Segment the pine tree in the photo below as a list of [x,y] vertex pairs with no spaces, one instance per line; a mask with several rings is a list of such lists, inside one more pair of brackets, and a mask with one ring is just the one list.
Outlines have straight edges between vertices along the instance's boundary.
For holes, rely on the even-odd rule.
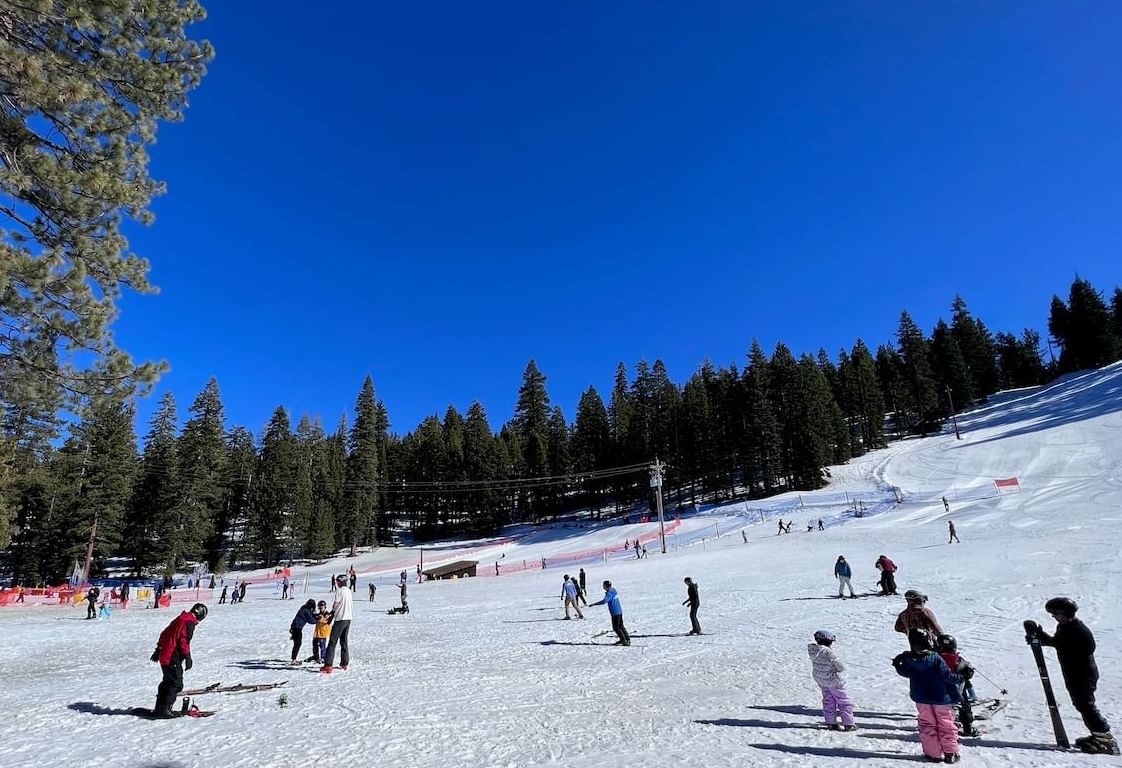
[[[442,425],[445,457],[442,479],[451,483],[462,483],[466,479],[465,451],[464,444],[466,423],[454,405],[450,405],[446,411]],[[463,523],[467,516],[465,502],[469,500],[461,493],[453,492],[449,494],[447,514],[454,524]]]
[[210,565],[216,563],[220,552],[224,549],[220,521],[223,505],[226,454],[224,412],[216,379],[211,378],[205,388],[196,398],[189,411],[192,415],[185,424],[177,449],[179,464],[179,490],[178,511],[182,536],[176,556],[176,564],[200,559],[205,555]]
[[866,451],[886,446],[883,433],[886,407],[883,392],[878,380],[877,365],[867,347],[862,340],[858,339],[853,348],[850,357],[852,374],[849,378],[855,412],[860,426],[861,440]]
[[322,426],[305,414],[298,424],[295,435],[296,470],[292,478],[293,494],[292,516],[286,528],[286,548],[289,552],[303,556],[308,553],[316,522],[316,484],[323,444],[325,439]]
[[[651,447],[655,456],[669,459],[676,456],[678,449],[678,438],[677,434],[678,412],[681,406],[681,393],[676,385],[671,381],[666,367],[662,360],[656,359],[651,372],[650,413]],[[669,478],[673,479],[677,471],[676,466],[671,466]]]
[[314,495],[312,525],[308,545],[309,556],[320,560],[330,556],[336,552],[337,517],[343,509],[345,494],[346,472],[346,420],[344,415],[335,433],[328,437],[322,438],[320,447],[315,459],[313,481],[315,491]]
[[151,421],[131,501],[126,517],[123,551],[131,560],[133,572],[139,575],[158,563],[167,563],[181,548],[175,512],[179,497],[179,467],[177,442],[178,420],[175,398],[171,392],[166,392]]
[[1087,280],[1076,277],[1071,286],[1068,302],[1065,306],[1058,296],[1053,297],[1049,330],[1061,345],[1060,370],[1066,372],[1100,367],[1117,360],[1122,353],[1122,340],[1115,331],[1114,320],[1102,296]]
[[[523,476],[530,478],[543,477],[548,474],[548,462],[550,403],[546,387],[546,378],[539,370],[535,361],[531,359],[524,372],[513,419],[513,423],[520,450]],[[526,494],[524,501],[531,514],[537,517],[546,512],[539,498],[548,494]]]
[[[5,106],[0,145],[0,276],[0,323],[13,332],[0,334],[0,380],[16,372],[39,379],[38,395],[52,407],[63,391],[70,393],[72,405],[94,395],[123,401],[128,393],[153,381],[162,366],[146,363],[137,366],[115,344],[110,330],[122,289],[151,293],[146,277],[148,262],[131,254],[121,231],[125,218],[150,223],[149,202],[163,187],[148,175],[146,147],[155,141],[157,122],[182,119],[187,93],[199,84],[213,51],[209,43],[188,40],[185,28],[204,17],[204,9],[195,0],[153,0],[149,2],[7,2],[0,6],[0,69]],[[0,413],[10,404],[0,400]]]
[[896,435],[903,429],[910,429],[913,422],[910,414],[906,411],[908,399],[904,377],[904,366],[900,355],[895,348],[888,344],[882,344],[878,349],[875,361],[875,369],[879,386],[886,406],[891,414]]
[[1112,307],[1111,312],[1116,336],[1122,340],[1122,287],[1116,287],[1112,299]]
[[340,519],[340,544],[355,547],[360,544],[369,544],[375,542],[379,520],[378,499],[379,467],[378,463],[380,438],[375,393],[371,377],[366,376],[356,403],[355,418],[348,441],[349,452],[347,464],[347,493],[343,513]]
[[697,487],[700,482],[702,494],[714,491],[719,481],[716,469],[713,434],[715,430],[713,411],[704,379],[700,371],[690,377],[683,390],[679,422],[679,432],[681,451],[681,462],[690,485],[690,503],[697,503]]
[[467,506],[470,514],[471,528],[484,532],[494,531],[504,522],[502,493],[494,486],[484,485],[499,482],[503,477],[503,470],[497,450],[497,439],[492,432],[482,405],[476,400],[469,408],[463,431],[464,474],[466,479],[479,485],[468,496]]
[[1006,388],[1016,388],[1036,385],[1044,382],[1044,368],[1040,353],[1040,337],[1038,332],[1026,328],[1020,340],[1010,333],[997,333],[996,342],[1002,376],[1002,385]]
[[251,536],[258,561],[268,565],[274,564],[283,556],[292,556],[289,547],[293,539],[292,528],[296,515],[297,493],[293,480],[299,472],[299,454],[287,412],[283,407],[278,407],[267,425],[262,441],[252,492]]
[[228,551],[211,568],[217,572],[224,570],[228,564],[236,566],[243,561],[254,557],[254,529],[251,524],[254,481],[257,470],[257,450],[253,434],[245,427],[237,426],[232,429],[226,437],[226,470],[227,474],[223,497],[224,518],[226,522],[223,539],[228,543]]
[[904,311],[901,315],[897,336],[902,364],[903,381],[907,399],[907,406],[913,417],[912,422],[923,435],[928,432],[937,418],[938,402],[935,380],[931,368],[929,343],[908,313]]
[[[608,469],[611,465],[611,428],[607,410],[600,395],[594,387],[590,387],[582,395],[578,404],[571,444],[572,464],[575,471],[579,473]],[[584,486],[590,497],[589,504],[599,514],[602,504],[602,497],[605,487],[603,481],[593,480],[586,480]]]
[[772,394],[770,364],[758,341],[754,339],[749,354],[749,363],[744,376],[747,424],[746,434],[749,438],[745,459],[745,477],[750,495],[756,492],[771,493],[779,484],[782,449],[782,442]]
[[969,389],[961,388],[961,394],[972,394],[971,400],[959,400],[960,392],[952,386],[957,406],[965,407],[975,398],[984,398],[996,391],[998,383],[998,372],[996,360],[996,352],[992,335],[980,319],[972,317],[965,301],[960,295],[956,295],[952,308],[952,321],[950,329],[965,366],[966,378],[970,385]]
[[444,441],[442,424],[437,416],[433,415],[426,418],[411,437],[411,459],[409,476],[413,481],[432,484],[418,492],[415,504],[422,517],[422,524],[429,531],[435,533],[437,525],[446,525],[450,522],[446,506],[443,502],[444,489],[438,485],[443,481],[447,465],[447,454]]
[[814,489],[823,485],[823,469],[833,461],[844,462],[850,457],[848,435],[840,410],[835,401],[828,382],[816,359],[805,353],[798,361],[798,392],[801,399],[798,429],[801,435],[796,447],[795,455],[797,459],[793,473],[797,488]]
[[[629,465],[641,459],[632,455],[630,449],[631,440],[630,436],[633,410],[626,366],[621,361],[617,366],[608,411],[612,437],[612,464],[616,466]],[[619,477],[613,485],[612,489],[617,512],[623,503],[629,502],[633,496],[634,483],[629,477]]]
[[939,320],[932,335],[931,350],[935,376],[944,392],[949,388],[953,397],[953,401],[959,410],[975,400],[975,391],[970,371],[954,334],[951,329],[943,320]]

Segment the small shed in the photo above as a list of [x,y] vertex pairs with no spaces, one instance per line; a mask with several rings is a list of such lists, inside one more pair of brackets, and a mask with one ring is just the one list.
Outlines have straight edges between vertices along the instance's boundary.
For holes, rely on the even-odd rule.
[[463,560],[436,567],[423,571],[425,580],[432,580],[449,579],[467,577],[475,577],[478,561]]

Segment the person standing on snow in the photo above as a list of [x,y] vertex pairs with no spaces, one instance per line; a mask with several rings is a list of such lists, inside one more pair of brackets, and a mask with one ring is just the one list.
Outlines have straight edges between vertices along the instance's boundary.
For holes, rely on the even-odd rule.
[[368,585],[369,598],[368,602],[374,602],[376,593],[376,586],[372,581]]
[[130,584],[126,579],[121,586],[120,595],[121,607],[123,610],[127,609],[130,593]]
[[687,598],[681,605],[689,605],[690,609],[691,631],[687,634],[694,635],[701,635],[702,633],[697,616],[698,610],[700,606],[700,600],[698,586],[690,577],[685,577],[684,582],[687,586]]
[[961,543],[957,536],[955,526],[953,521],[948,520],[949,538],[948,544],[955,542]]
[[91,586],[87,592],[85,599],[88,604],[87,614],[86,619],[97,619],[97,601],[100,594],[100,589],[96,586]]
[[329,621],[332,626],[323,666],[321,671],[326,674],[332,674],[336,646],[340,645],[341,669],[347,670],[349,665],[349,630],[353,615],[353,593],[347,586],[347,577],[341,574],[336,581],[337,587]]
[[[828,630],[817,630],[813,636],[815,642],[808,645],[808,653],[812,663],[812,678],[821,687],[824,719],[829,730],[855,731],[853,702],[849,699],[842,674],[845,668],[831,649],[836,636]],[[836,722],[840,715],[841,725]]]
[[316,602],[310,598],[298,611],[290,626],[290,636],[293,643],[290,664],[294,666],[299,664],[299,652],[302,644],[303,627],[308,624],[316,625],[318,618],[315,612]]
[[882,554],[876,561],[875,566],[881,573],[880,580],[881,596],[898,595],[895,579],[895,574],[897,567],[891,559]]
[[964,679],[949,669],[943,659],[933,651],[931,634],[926,629],[914,628],[908,632],[910,650],[895,657],[892,664],[898,674],[910,679],[910,698],[916,703],[918,728],[923,752],[932,761],[941,760],[945,763],[959,762],[959,733],[954,721],[953,705],[961,700],[957,689]]
[[926,607],[927,596],[915,590],[909,590],[904,594],[907,602],[907,608],[898,615],[895,625],[895,631],[906,634],[917,628],[926,630],[934,637],[944,633],[931,609]]
[[607,579],[602,584],[605,593],[604,597],[599,601],[590,605],[607,605],[611,618],[612,628],[619,638],[616,645],[629,646],[631,641],[623,622],[622,606],[617,591]]
[[184,611],[165,628],[161,634],[151,660],[160,663],[163,675],[158,691],[156,705],[153,711],[154,717],[165,718],[174,717],[173,706],[176,698],[183,687],[183,672],[192,668],[191,644],[196,625],[206,618],[208,610],[205,604],[197,603],[188,611]]
[[224,585],[220,597],[219,604],[225,604],[227,600],[227,593],[228,587]]
[[288,599],[289,589],[290,584],[288,577],[284,577],[282,585],[282,595],[281,599]]
[[973,726],[974,719],[972,703],[976,698],[970,681],[975,673],[975,668],[958,653],[957,640],[953,636],[946,634],[940,634],[935,639],[934,645],[936,651],[947,665],[950,670],[963,678],[963,683],[956,688],[961,700],[958,715],[961,735],[977,737],[979,733]]
[[941,499],[943,505],[945,510],[945,513],[949,513],[949,503],[946,497],[947,496],[942,496]]
[[586,575],[584,570],[582,567],[579,571],[578,588],[578,596],[581,602],[587,607],[588,605],[586,598]]
[[850,598],[856,598],[851,582],[852,572],[850,566],[843,556],[839,555],[835,564],[834,572],[835,576],[838,580],[838,597],[844,599],[844,590],[848,588]]
[[407,582],[403,578],[399,584],[401,607],[399,611],[403,613],[408,612],[407,587]]
[[566,574],[564,577],[561,596],[563,600],[565,615],[564,620],[571,620],[569,609],[571,605],[576,612],[578,619],[583,619],[584,617],[577,603],[578,588],[576,582]]
[[1047,634],[1039,624],[1031,620],[1025,621],[1026,640],[1039,639],[1041,645],[1055,647],[1063,677],[1073,705],[1080,714],[1091,735],[1074,740],[1080,750],[1090,753],[1119,755],[1119,748],[1108,724],[1096,707],[1095,696],[1099,674],[1094,656],[1096,645],[1092,632],[1076,615],[1078,607],[1073,599],[1057,597],[1046,601],[1045,608],[1058,623],[1054,635]]

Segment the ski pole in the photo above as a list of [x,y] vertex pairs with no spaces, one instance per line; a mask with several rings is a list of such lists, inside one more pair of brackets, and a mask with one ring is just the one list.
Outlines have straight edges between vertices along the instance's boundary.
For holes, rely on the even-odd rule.
[[996,683],[991,679],[976,669],[975,670],[975,674],[979,675],[985,680],[999,689],[1002,695],[1007,695],[1008,691],[1004,688]]

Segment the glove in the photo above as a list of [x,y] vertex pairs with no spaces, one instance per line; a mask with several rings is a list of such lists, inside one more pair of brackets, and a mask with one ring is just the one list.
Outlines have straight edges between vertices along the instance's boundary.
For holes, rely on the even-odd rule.
[[975,669],[971,666],[966,666],[960,673],[965,680],[971,680],[975,674]]
[[1038,623],[1032,620],[1026,620],[1024,623],[1024,627],[1026,634],[1025,638],[1027,642],[1031,642],[1039,638],[1042,632],[1042,629]]
[[157,648],[153,653],[150,658],[151,662],[158,662],[159,660],[159,649]]
[[191,656],[187,656],[185,660],[185,669],[188,670],[192,669],[193,661]]

